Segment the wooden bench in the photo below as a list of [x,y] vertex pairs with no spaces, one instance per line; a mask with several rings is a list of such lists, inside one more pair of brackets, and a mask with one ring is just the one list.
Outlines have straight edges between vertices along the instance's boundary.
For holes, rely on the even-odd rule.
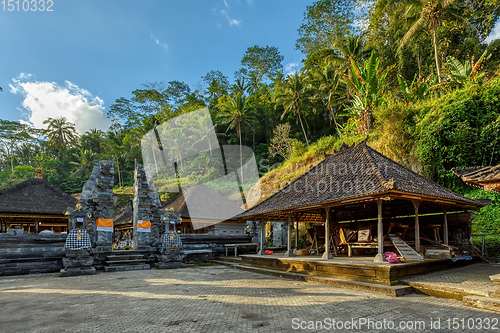
[[[376,242],[349,242],[351,243],[347,243],[348,249],[348,257],[351,257],[352,255],[352,248],[378,248],[378,243]],[[391,246],[393,245],[392,242],[384,242],[384,247]]]
[[261,245],[258,243],[242,243],[238,244],[225,244],[226,253],[226,257],[228,256],[228,252],[229,248],[234,248],[235,250],[235,257],[237,257],[237,252],[238,247],[247,247],[247,254],[248,252],[248,248],[254,246],[256,247],[256,252],[258,251],[258,247]]

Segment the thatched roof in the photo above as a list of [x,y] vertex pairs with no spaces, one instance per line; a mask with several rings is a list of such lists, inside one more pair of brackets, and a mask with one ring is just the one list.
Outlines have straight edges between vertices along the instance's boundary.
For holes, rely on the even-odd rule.
[[[245,220],[273,215],[282,219],[289,213],[296,212],[324,212],[324,207],[336,207],[350,210],[349,214],[345,213],[344,219],[359,218],[371,218],[376,216],[376,206],[370,205],[366,202],[375,202],[379,198],[398,203],[392,205],[392,209],[399,214],[407,214],[413,211],[410,200],[433,203],[423,208],[426,213],[437,212],[444,206],[448,207],[477,209],[487,204],[483,202],[464,197],[449,190],[386,157],[362,142],[356,146],[349,147],[344,144],[341,150],[331,155],[326,155],[324,160],[282,189],[254,207],[236,217]],[[363,212],[372,209],[368,214]],[[360,210],[359,203],[363,203]]]
[[0,190],[0,213],[40,214],[55,215],[64,215],[67,208],[73,206],[77,203],[76,199],[62,191],[43,179],[37,178],[33,178],[6,189]]
[[[209,187],[201,183],[198,183],[173,199],[166,203],[167,208],[173,207],[175,215],[180,215],[183,219],[200,220],[216,220],[220,221],[229,220],[234,220],[233,217],[243,212],[243,210],[234,203]],[[189,209],[188,206],[195,209],[194,211]]]
[[467,168],[455,168],[452,170],[457,176],[461,177],[463,181],[471,185],[484,188],[485,190],[489,190],[493,191],[500,192],[500,165],[495,166],[486,166]]

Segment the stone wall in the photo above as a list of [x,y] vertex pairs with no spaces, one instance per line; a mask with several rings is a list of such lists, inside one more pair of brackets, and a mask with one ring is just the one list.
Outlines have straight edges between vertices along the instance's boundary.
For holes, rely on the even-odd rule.
[[64,246],[66,238],[66,234],[23,234],[19,235],[7,234],[0,234],[0,276],[5,275],[30,274],[57,272],[62,268],[62,259],[65,254]]

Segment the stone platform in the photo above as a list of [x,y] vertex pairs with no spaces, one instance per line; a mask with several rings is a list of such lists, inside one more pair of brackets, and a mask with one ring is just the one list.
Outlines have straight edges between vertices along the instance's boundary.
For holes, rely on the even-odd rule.
[[398,283],[402,277],[438,271],[453,267],[459,267],[469,262],[452,262],[448,259],[427,259],[423,262],[411,261],[402,262],[397,264],[381,263],[373,263],[373,257],[348,257],[338,256],[333,259],[325,260],[318,256],[308,256],[286,257],[282,254],[264,255],[241,255],[241,265],[290,272],[354,281],[376,283],[390,286]]

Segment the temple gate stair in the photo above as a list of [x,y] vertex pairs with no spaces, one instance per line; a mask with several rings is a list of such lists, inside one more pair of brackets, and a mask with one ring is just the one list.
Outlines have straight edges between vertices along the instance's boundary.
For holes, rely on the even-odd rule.
[[105,260],[103,268],[105,272],[122,271],[137,270],[141,270],[150,269],[150,260],[148,252],[139,251],[123,250],[122,251],[118,250],[106,255],[106,260]]

